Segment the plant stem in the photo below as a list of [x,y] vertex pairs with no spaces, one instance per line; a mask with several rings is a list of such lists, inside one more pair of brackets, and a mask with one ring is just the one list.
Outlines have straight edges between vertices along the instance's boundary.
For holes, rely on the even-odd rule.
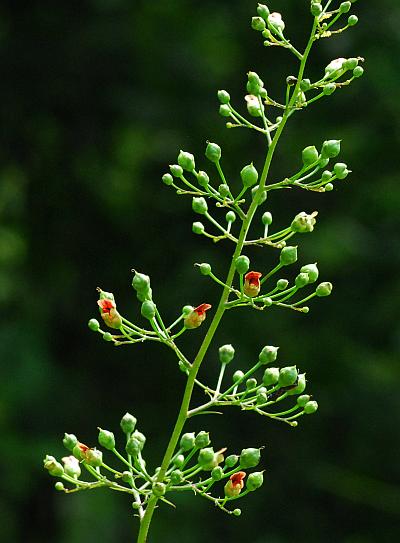
[[[259,199],[264,190],[275,149],[297,98],[307,59],[313,43],[317,24],[315,18],[311,35],[301,61],[296,85],[289,103],[286,108],[281,122],[268,149],[258,189],[243,221],[237,244],[232,259],[223,291],[215,314],[189,372],[181,405],[175,425],[162,461],[161,467],[156,480],[162,482],[180,437],[183,428],[188,417],[188,412],[196,377],[203,360],[225,311],[235,273],[235,262],[242,250],[252,221],[259,204]],[[145,514],[141,522],[137,543],[146,543],[150,524],[159,498],[152,494],[147,506]],[[217,168],[221,170],[218,163]]]

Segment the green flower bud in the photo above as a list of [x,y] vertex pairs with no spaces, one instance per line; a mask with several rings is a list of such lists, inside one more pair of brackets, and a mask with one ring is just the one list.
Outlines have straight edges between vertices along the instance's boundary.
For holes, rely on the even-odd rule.
[[258,405],[260,405],[266,403],[268,400],[268,395],[264,392],[260,392],[260,390],[257,394],[257,396],[256,401]]
[[336,84],[334,83],[328,83],[323,87],[323,91],[324,95],[329,95],[333,94],[334,91],[335,93],[336,88]]
[[214,460],[215,453],[212,447],[208,447],[200,450],[198,457],[198,464],[204,469],[208,469],[213,466],[212,465]]
[[228,104],[221,104],[219,108],[219,114],[224,117],[230,117],[231,115],[231,110]]
[[[268,192],[265,188],[259,196],[258,194],[258,205],[259,205],[263,204],[266,200],[268,195]],[[256,196],[258,191],[259,185],[257,185],[253,187],[251,191],[252,195],[252,197],[254,200]]]
[[195,440],[195,444],[196,448],[204,448],[208,446],[210,444],[209,433],[204,431],[201,431],[196,435]]
[[233,359],[235,354],[235,350],[233,346],[229,344],[225,345],[224,345],[219,348],[219,359],[222,364],[226,364],[230,363]]
[[120,426],[123,432],[123,433],[127,435],[132,433],[134,431],[137,421],[137,420],[134,416],[129,413],[126,413],[122,418],[120,422]]
[[197,177],[197,181],[200,186],[205,187],[209,184],[209,177],[207,173],[203,171],[199,171]]
[[191,433],[186,433],[182,435],[180,442],[180,448],[185,452],[190,450],[194,448],[195,444],[195,435],[192,431]]
[[132,280],[132,287],[138,292],[146,292],[149,290],[150,286],[150,280],[149,276],[146,275],[135,271],[135,274]]
[[186,317],[192,313],[194,309],[194,307],[189,305],[187,305],[182,308],[182,314],[185,318]]
[[316,412],[318,408],[318,403],[315,401],[308,401],[304,407],[304,413],[307,414],[312,414]]
[[[348,26],[355,26],[358,22],[358,17],[355,15],[350,15],[348,19]],[[360,76],[356,76],[354,77],[358,77]],[[362,75],[361,73],[360,75]]]
[[57,477],[61,477],[64,473],[64,469],[61,463],[60,463],[56,460],[54,456],[46,455],[45,459],[43,460],[44,468],[48,471],[50,475]]
[[175,470],[171,473],[170,478],[171,483],[174,485],[180,484],[183,480],[184,479],[183,474],[179,469]]
[[125,449],[128,455],[135,457],[137,457],[141,449],[140,450],[140,445],[139,441],[131,436],[127,442]]
[[270,15],[270,12],[267,6],[259,3],[257,8],[257,12],[259,16],[261,16],[265,21],[267,20],[269,15]]
[[235,267],[237,272],[241,275],[245,274],[249,270],[250,262],[249,258],[244,255],[240,255],[242,256],[237,257],[235,261]]
[[123,482],[130,484],[134,483],[133,482],[133,476],[131,472],[129,471],[124,471],[121,478]]
[[268,28],[269,28],[271,32],[278,35],[278,36],[282,35],[283,31],[285,27],[285,24],[280,13],[274,12],[275,13],[270,13],[267,19]]
[[55,490],[60,491],[64,491],[65,489],[64,485],[61,481],[57,481],[59,482],[56,482],[54,486]]
[[327,166],[329,162],[329,158],[324,158],[326,159],[320,159],[319,164],[319,168],[321,168],[321,169],[326,167]]
[[264,19],[260,17],[252,17],[252,18],[251,26],[254,30],[262,32],[266,28],[266,24]]
[[183,175],[183,168],[179,165],[175,164],[169,166],[171,172],[174,177],[181,178]]
[[248,448],[242,450],[240,456],[240,468],[251,468],[255,467],[259,464],[260,460],[260,449],[256,448]]
[[182,468],[184,464],[185,460],[185,458],[183,454],[179,454],[173,461],[174,466],[178,468]]
[[264,212],[262,216],[262,221],[263,225],[268,226],[272,224],[272,214],[269,212]]
[[299,212],[295,217],[292,222],[290,227],[293,232],[304,233],[313,232],[316,221],[316,217],[317,213],[315,212],[308,214],[305,212]]
[[280,279],[277,281],[277,285],[276,285],[279,290],[284,290],[288,287],[289,281],[285,279]]
[[226,221],[229,223],[233,223],[236,219],[236,214],[232,211],[228,211],[226,215]]
[[296,387],[287,391],[288,396],[289,395],[293,395],[302,394],[304,391],[306,387],[306,381],[305,374],[299,374],[298,377],[298,382]]
[[99,331],[100,325],[97,319],[92,318],[92,319],[89,320],[88,325],[89,329],[95,332]]
[[353,71],[353,75],[355,78],[359,78],[360,77],[364,74],[364,70],[361,66],[357,66]]
[[273,306],[273,300],[269,297],[265,297],[261,299],[261,302],[265,305],[263,306],[270,307],[272,304]]
[[264,365],[274,362],[277,358],[278,351],[279,347],[269,346],[265,346],[261,351],[259,354],[259,362]]
[[318,17],[322,13],[323,9],[321,4],[319,3],[314,3],[312,4],[311,5],[311,13],[314,17]]
[[296,367],[297,366],[291,366],[289,367],[285,367],[280,369],[279,380],[279,385],[282,387],[290,386],[294,384],[296,381],[298,377],[298,373]]
[[131,437],[139,442],[140,450],[141,451],[143,450],[146,440],[146,438],[144,434],[137,430],[135,430],[132,435]]
[[254,491],[262,486],[263,482],[263,472],[253,472],[248,476],[246,484],[246,488],[250,491]]
[[339,7],[339,12],[342,13],[347,13],[351,8],[351,2],[349,1],[344,1],[346,2],[342,2]]
[[98,441],[101,446],[108,450],[113,450],[115,447],[115,439],[114,434],[110,431],[104,430],[100,428],[98,428],[99,430]]
[[149,320],[153,319],[155,316],[156,312],[156,308],[155,304],[151,301],[149,300],[145,300],[142,304],[141,309],[141,313],[143,317]]
[[195,213],[201,214],[205,214],[208,210],[208,206],[206,200],[202,197],[194,197],[192,201],[192,208]]
[[324,186],[324,190],[330,192],[328,191],[332,191],[334,187],[332,183],[328,183]]
[[178,156],[178,164],[185,170],[191,172],[195,169],[195,160],[193,154],[180,150],[180,152]]
[[223,469],[219,466],[217,466],[213,468],[211,472],[211,476],[214,481],[218,481],[221,480],[224,474]]
[[248,378],[246,382],[246,388],[249,390],[251,390],[257,387],[257,380],[254,378]]
[[207,159],[214,163],[218,163],[220,159],[222,154],[220,146],[214,143],[208,142],[206,149],[205,155]]
[[322,173],[321,180],[322,182],[326,182],[330,180],[332,177],[332,172],[328,170],[326,170]]
[[310,264],[302,266],[300,270],[302,274],[303,273],[306,273],[308,276],[308,281],[309,283],[313,283],[317,281],[319,275],[319,271],[317,266],[316,263],[314,264]]
[[202,275],[207,276],[211,273],[211,265],[208,263],[201,263],[199,266],[200,271]]
[[85,462],[89,465],[93,467],[99,467],[102,465],[103,461],[103,456],[101,451],[96,449],[93,449],[89,448],[85,455]]
[[105,332],[102,337],[104,338],[102,339],[106,341],[109,342],[113,341],[113,337],[111,333],[107,332]]
[[358,66],[358,62],[359,62],[358,58],[350,58],[345,61],[344,66],[347,70],[353,70]]
[[[246,85],[246,88],[250,95],[256,98],[256,97],[260,95],[260,92],[263,87],[264,84],[260,77],[259,77],[257,73],[253,72],[249,72],[248,75],[248,81]],[[259,108],[261,106],[260,105],[257,98],[257,104]]]
[[324,142],[322,148],[321,153],[321,157],[324,158],[333,158],[339,155],[340,151],[340,140],[329,140]]
[[297,260],[297,247],[293,246],[287,246],[282,249],[280,255],[280,263],[284,266],[290,265],[296,262]]
[[296,402],[299,407],[304,407],[310,400],[310,396],[306,394],[298,397]]
[[232,378],[234,384],[235,382],[235,384],[242,380],[244,376],[244,374],[241,370],[237,370],[233,375]]
[[173,184],[173,178],[171,174],[167,173],[162,176],[162,180],[165,185],[169,186]]
[[310,79],[303,79],[300,84],[300,87],[301,91],[305,92],[311,89],[311,83]]
[[272,368],[267,368],[264,373],[263,378],[263,384],[266,386],[274,385],[278,383],[279,377],[279,368],[274,367]]
[[303,272],[299,274],[298,274],[296,278],[295,279],[295,283],[296,287],[301,288],[302,288],[308,284],[309,282],[309,277],[307,273],[303,273]]
[[230,468],[234,467],[237,463],[239,459],[240,458],[236,455],[229,455],[225,460],[225,466],[229,468]]
[[226,184],[221,184],[218,189],[220,196],[223,198],[227,197],[229,194],[229,186]]
[[323,297],[328,296],[331,294],[333,287],[332,283],[328,282],[323,282],[318,285],[316,291],[316,295],[319,297]]
[[344,163],[336,163],[334,166],[333,171],[337,178],[341,180],[346,178],[350,172],[349,171],[347,168],[347,165]]
[[252,162],[251,164],[247,165],[241,170],[240,174],[244,187],[250,187],[257,183],[258,177],[258,173],[256,169],[253,164]]
[[71,434],[65,433],[64,436],[63,440],[63,444],[66,449],[70,451],[72,451],[75,446],[77,445],[78,441],[77,437],[73,434]]
[[194,222],[192,226],[192,229],[193,233],[198,234],[200,235],[204,233],[205,229],[203,224],[200,222]]
[[224,90],[219,90],[217,94],[218,96],[218,100],[219,100],[221,104],[228,104],[230,101],[230,96],[228,92]]
[[304,148],[302,152],[302,159],[304,166],[308,166],[318,161],[319,155],[319,154],[315,146],[309,146],[305,148]]
[[238,517],[239,516],[241,515],[241,510],[239,508],[235,508],[232,512],[233,515]]
[[154,496],[159,497],[163,496],[166,492],[166,486],[165,484],[160,482],[155,482],[152,487],[152,491]]

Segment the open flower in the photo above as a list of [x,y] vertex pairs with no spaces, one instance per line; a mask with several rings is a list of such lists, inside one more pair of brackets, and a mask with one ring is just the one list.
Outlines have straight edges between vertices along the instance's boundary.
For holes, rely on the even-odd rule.
[[244,286],[244,293],[250,297],[254,297],[258,295],[261,287],[260,280],[262,273],[253,271],[249,271],[244,278],[245,279]]
[[212,307],[210,304],[204,303],[193,309],[193,311],[186,316],[184,320],[184,324],[186,328],[191,329],[199,327],[206,318],[206,311]]
[[122,320],[119,314],[116,309],[116,305],[114,300],[104,298],[98,300],[98,304],[100,309],[100,313],[103,320],[106,325],[111,328],[118,329],[122,326]]
[[244,479],[246,476],[246,472],[240,471],[230,476],[230,477],[224,488],[225,494],[228,497],[235,497],[239,495],[244,486]]

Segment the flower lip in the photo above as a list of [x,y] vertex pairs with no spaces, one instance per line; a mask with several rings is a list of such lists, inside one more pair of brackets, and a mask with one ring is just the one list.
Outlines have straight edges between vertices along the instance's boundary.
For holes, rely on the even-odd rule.
[[259,284],[259,280],[262,276],[262,273],[254,271],[249,271],[245,276],[245,281],[247,281],[250,285],[254,285],[258,286]]
[[204,315],[206,314],[204,313],[212,307],[210,304],[204,303],[193,309],[194,313],[195,311],[199,316]]
[[246,473],[242,471],[238,471],[240,472],[235,473],[229,477],[232,483],[233,487],[240,486],[238,487],[243,488],[244,485],[243,480],[246,476]]
[[98,300],[97,303],[101,309],[103,313],[107,313],[110,314],[111,310],[116,308],[116,304],[112,300],[106,299],[100,299],[102,300]]

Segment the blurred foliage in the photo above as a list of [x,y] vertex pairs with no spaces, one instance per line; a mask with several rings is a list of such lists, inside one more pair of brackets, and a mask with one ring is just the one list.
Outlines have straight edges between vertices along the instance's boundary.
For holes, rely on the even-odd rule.
[[[224,165],[233,178],[248,161],[262,162],[263,146],[252,133],[226,130],[217,113],[216,89],[225,87],[236,101],[242,101],[247,70],[256,69],[276,95],[281,96],[284,78],[296,69],[288,52],[265,48],[248,23],[257,3],[248,1],[140,0],[27,1],[6,0],[0,5],[1,110],[3,141],[0,151],[0,302],[2,306],[0,386],[1,467],[0,514],[1,541],[79,543],[133,541],[135,524],[128,500],[110,493],[68,496],[56,494],[40,463],[46,452],[62,454],[61,437],[64,431],[76,433],[84,442],[94,443],[97,425],[116,430],[120,417],[128,410],[135,413],[148,437],[147,453],[150,466],[156,466],[177,412],[177,397],[185,384],[172,355],[155,345],[117,350],[86,330],[87,319],[96,315],[96,285],[115,292],[121,310],[135,317],[140,311],[130,287],[132,266],[151,274],[158,305],[171,317],[186,303],[217,302],[218,291],[192,267],[193,262],[207,260],[224,275],[231,248],[192,237],[190,201],[178,198],[158,181],[181,147],[195,153],[200,163],[206,138],[223,144]],[[195,419],[189,427],[211,429],[217,447],[265,446],[266,485],[245,502],[241,520],[229,518],[198,499],[177,496],[177,511],[161,506],[153,524],[151,541],[167,543],[182,540],[189,543],[248,540],[253,543],[316,542],[372,543],[397,540],[400,534],[399,437],[400,414],[399,225],[400,194],[398,168],[400,105],[398,98],[400,4],[394,0],[360,2],[354,5],[361,22],[354,30],[316,46],[310,75],[317,74],[333,57],[361,55],[366,58],[366,77],[298,116],[291,122],[276,157],[272,176],[283,176],[297,168],[302,147],[331,138],[343,138],[343,157],[355,173],[332,194],[316,195],[281,192],[268,201],[277,224],[286,225],[299,210],[320,210],[318,229],[300,245],[301,262],[318,261],[324,279],[335,282],[334,297],[314,303],[308,317],[277,311],[270,315],[253,315],[250,311],[228,314],[201,373],[212,380],[216,373],[216,347],[223,342],[235,342],[238,367],[246,367],[264,343],[281,345],[280,361],[297,363],[307,371],[311,389],[321,406],[317,416],[303,420],[297,430],[232,411],[223,418]],[[270,6],[283,12],[291,39],[303,43],[309,28],[308,1],[275,0]],[[266,250],[251,254],[260,268],[273,262],[275,254]],[[196,352],[203,330],[183,338],[188,352]]]

